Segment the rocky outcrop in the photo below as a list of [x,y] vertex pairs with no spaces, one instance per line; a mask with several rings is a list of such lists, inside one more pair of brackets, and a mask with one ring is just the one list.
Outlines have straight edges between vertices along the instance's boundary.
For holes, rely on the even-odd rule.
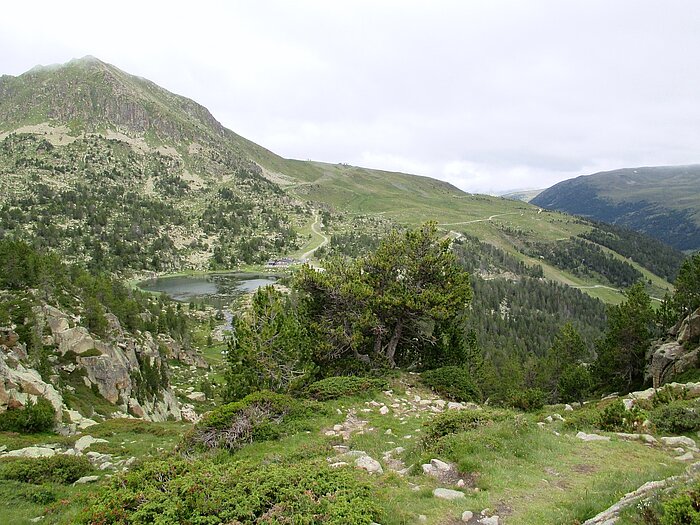
[[76,379],[115,406],[115,415],[128,414],[154,421],[182,418],[179,403],[169,386],[162,384],[167,372],[167,365],[159,352],[159,345],[147,332],[136,338],[123,330],[116,315],[107,314],[107,335],[103,340],[76,323],[80,320],[48,304],[34,308],[38,333],[44,346],[53,346],[55,354],[48,359],[55,365],[49,383],[29,364],[24,346],[18,343],[10,328],[0,330],[0,412],[12,408],[20,408],[42,396],[50,401],[56,411],[57,421],[62,421],[73,431],[86,428],[96,423],[92,414],[81,414],[75,410],[69,410],[64,403],[61,389],[75,390]]
[[686,317],[670,330],[670,334],[676,339],[662,343],[651,349],[648,359],[648,364],[646,374],[652,381],[653,388],[657,388],[670,381],[673,377],[697,366],[700,355],[700,348],[696,344],[700,339],[700,308]]
[[10,408],[20,408],[26,405],[29,401],[36,402],[39,397],[47,398],[57,412],[57,417],[60,416],[63,405],[63,400],[61,395],[54,386],[43,381],[40,374],[35,370],[27,368],[20,363],[16,363],[11,367],[12,360],[7,358],[5,351],[0,351],[0,413]]

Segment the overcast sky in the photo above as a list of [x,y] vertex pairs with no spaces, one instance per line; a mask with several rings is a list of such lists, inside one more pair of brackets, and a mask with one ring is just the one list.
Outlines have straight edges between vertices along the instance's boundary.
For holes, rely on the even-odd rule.
[[449,181],[469,192],[496,192],[513,189],[540,188],[576,175],[629,166],[700,163],[700,2],[696,0],[466,1],[347,1],[149,2],[92,2],[13,2],[3,5],[0,21],[0,73],[17,75],[38,64],[60,63],[89,54],[202,103],[227,127],[285,157],[339,162],[427,175]]

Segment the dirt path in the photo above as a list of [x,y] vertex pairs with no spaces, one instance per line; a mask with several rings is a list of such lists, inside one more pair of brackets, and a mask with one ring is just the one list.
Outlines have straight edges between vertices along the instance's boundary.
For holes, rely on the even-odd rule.
[[492,215],[487,218],[473,220],[462,222],[448,223],[444,223],[438,225],[440,226],[446,226],[463,225],[481,222],[487,222],[493,220],[494,218],[509,215],[516,215],[520,212],[510,212],[508,213],[496,214]]
[[330,240],[320,229],[322,226],[320,215],[314,211],[315,221],[311,226],[312,232],[323,239],[321,243],[317,246],[301,255],[300,259],[304,260],[308,259],[320,248],[328,244]]

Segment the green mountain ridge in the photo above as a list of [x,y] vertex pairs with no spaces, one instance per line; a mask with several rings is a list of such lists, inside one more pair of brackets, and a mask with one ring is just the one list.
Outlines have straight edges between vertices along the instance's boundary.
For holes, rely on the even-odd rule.
[[[474,236],[502,250],[529,266],[542,265],[546,278],[582,288],[595,297],[614,302],[622,298],[611,281],[553,264],[527,247],[533,243],[555,243],[593,231],[596,226],[561,213],[544,213],[536,206],[499,197],[468,194],[446,182],[420,176],[338,164],[285,159],[223,127],[205,107],[90,56],[63,65],[37,68],[17,77],[0,77],[0,175],[7,190],[0,198],[0,224],[6,235],[29,239],[38,237],[40,243],[67,254],[70,259],[126,275],[135,273],[236,268],[283,256],[300,257],[313,251],[318,235],[312,231],[316,211],[324,211],[324,229],[330,237],[360,232],[378,236],[393,226],[414,226],[432,219],[451,237]],[[652,295],[662,295],[670,284],[613,250],[613,258],[636,267],[639,275],[652,282]]]
[[546,208],[562,211],[629,228],[657,238],[681,250],[694,251],[700,248],[700,164],[695,165],[628,168],[581,176],[561,182],[544,191],[530,201],[534,204]]

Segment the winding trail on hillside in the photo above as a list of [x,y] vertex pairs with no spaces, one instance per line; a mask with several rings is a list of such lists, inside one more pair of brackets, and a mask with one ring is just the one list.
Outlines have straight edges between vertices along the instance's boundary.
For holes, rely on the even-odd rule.
[[301,255],[301,259],[304,260],[308,259],[320,248],[324,246],[329,243],[330,239],[320,230],[321,226],[321,220],[320,216],[318,212],[314,212],[315,221],[311,227],[313,233],[317,235],[323,239],[321,243],[317,246]]
[[509,212],[507,213],[495,214],[490,216],[487,218],[477,219],[468,221],[451,223],[442,223],[438,226],[446,226],[463,225],[481,222],[485,222],[492,221],[494,218],[509,215],[516,215],[521,212]]

